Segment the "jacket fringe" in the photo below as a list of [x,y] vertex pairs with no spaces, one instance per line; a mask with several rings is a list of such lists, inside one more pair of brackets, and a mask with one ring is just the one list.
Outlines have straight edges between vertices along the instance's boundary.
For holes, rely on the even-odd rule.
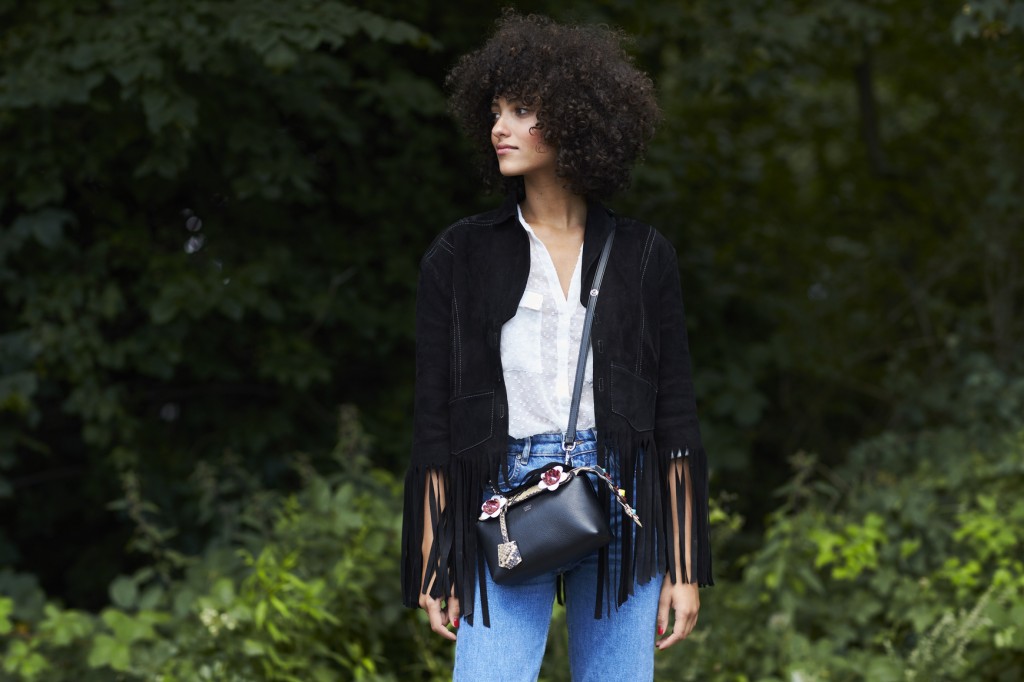
[[[615,538],[622,560],[615,566],[609,566],[609,547],[600,550],[594,618],[600,618],[624,603],[633,593],[635,584],[644,584],[664,573],[701,586],[713,585],[711,566],[707,457],[703,447],[680,444],[657,444],[650,433],[605,434],[598,432],[599,463],[615,475],[644,524],[640,529],[621,512],[613,516],[618,526]],[[480,585],[483,624],[490,626],[482,571],[488,570],[482,554],[477,552],[476,522],[483,493],[491,480],[499,480],[506,457],[454,457],[444,465],[415,465],[409,468],[405,481],[402,545],[402,584],[404,605],[417,608],[420,594],[429,587],[433,599],[453,594],[459,599],[463,617],[472,623],[475,588]],[[673,518],[670,486],[674,486],[678,500],[692,505],[691,552],[692,576],[675,561],[674,534],[685,527],[686,504],[677,504],[677,515]],[[672,452],[686,453],[693,495],[688,501],[683,470],[672,466]],[[422,548],[425,515],[435,533],[424,570]],[[609,514],[614,505],[610,494],[601,494],[602,505]],[[446,505],[442,506],[441,484]]]
[[[706,453],[702,446],[663,444],[659,446],[649,433],[613,434],[606,439],[598,432],[598,452],[618,453],[618,461],[611,464],[610,471],[617,472],[620,487],[629,493],[635,489],[635,498],[631,501],[644,527],[638,528],[626,515],[620,515],[617,539],[622,542],[622,559],[618,579],[616,604],[621,605],[633,592],[633,584],[644,584],[661,574],[668,573],[674,582],[680,579],[702,587],[713,585],[710,539],[709,502],[709,477]],[[685,513],[688,505],[692,508],[690,559],[692,576],[687,574],[685,565],[677,566],[673,539],[677,530],[682,534],[686,524]],[[673,466],[674,453],[683,453],[690,472],[692,499],[687,499],[684,471]],[[678,501],[676,517],[672,512],[672,486]]]
[[[436,599],[454,594],[467,611],[471,610],[474,596],[474,577],[477,566],[475,521],[479,513],[480,493],[487,478],[486,467],[479,465],[473,457],[454,458],[447,464],[440,466],[413,466],[409,468],[405,481],[401,576],[404,605],[413,608],[419,607],[419,594],[429,591],[430,596]],[[427,513],[435,535],[424,566],[422,547],[423,535]],[[442,490],[446,504],[442,508],[441,501]]]

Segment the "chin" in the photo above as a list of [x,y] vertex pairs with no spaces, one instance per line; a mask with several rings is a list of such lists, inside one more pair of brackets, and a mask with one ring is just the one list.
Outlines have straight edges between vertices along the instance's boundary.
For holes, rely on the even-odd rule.
[[503,167],[499,163],[499,172],[502,176],[507,177],[515,177],[523,175],[522,172],[515,169]]

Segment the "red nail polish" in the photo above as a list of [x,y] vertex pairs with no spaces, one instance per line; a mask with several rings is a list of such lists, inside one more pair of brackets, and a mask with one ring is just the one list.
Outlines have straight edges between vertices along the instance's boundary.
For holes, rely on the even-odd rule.
[[658,629],[658,635],[660,636],[664,634],[664,628],[659,626]]
[[459,619],[455,618],[453,622],[454,627],[457,628],[459,627]]

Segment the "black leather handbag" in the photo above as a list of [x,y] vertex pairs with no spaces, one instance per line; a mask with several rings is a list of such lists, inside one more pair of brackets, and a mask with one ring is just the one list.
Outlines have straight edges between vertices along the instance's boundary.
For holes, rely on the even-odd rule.
[[498,493],[485,502],[481,518],[477,523],[478,539],[495,582],[499,584],[514,584],[566,565],[608,544],[612,536],[607,515],[602,509],[590,475],[595,475],[609,486],[630,517],[640,526],[636,513],[626,504],[611,478],[603,468],[597,466],[571,468],[553,464],[531,473],[525,483],[504,495]]
[[531,472],[523,484],[505,493],[496,490],[494,495],[483,503],[477,526],[479,547],[484,552],[493,580],[499,584],[514,584],[566,565],[608,544],[612,536],[607,515],[603,510],[590,477],[595,476],[612,490],[614,498],[637,524],[641,525],[636,513],[623,499],[624,495],[604,469],[598,466],[570,468],[569,463],[575,445],[576,425],[595,306],[615,233],[613,229],[603,248],[588,301],[578,360],[568,426],[563,437],[564,465],[553,464]]

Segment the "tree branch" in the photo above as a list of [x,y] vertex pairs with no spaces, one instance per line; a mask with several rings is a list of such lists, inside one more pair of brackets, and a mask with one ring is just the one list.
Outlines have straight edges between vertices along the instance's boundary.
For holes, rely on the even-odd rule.
[[882,145],[878,112],[873,75],[873,64],[871,48],[865,44],[863,50],[863,59],[854,66],[854,78],[857,92],[858,106],[861,122],[861,132],[871,170],[880,177],[891,177],[896,175],[888,162]]

